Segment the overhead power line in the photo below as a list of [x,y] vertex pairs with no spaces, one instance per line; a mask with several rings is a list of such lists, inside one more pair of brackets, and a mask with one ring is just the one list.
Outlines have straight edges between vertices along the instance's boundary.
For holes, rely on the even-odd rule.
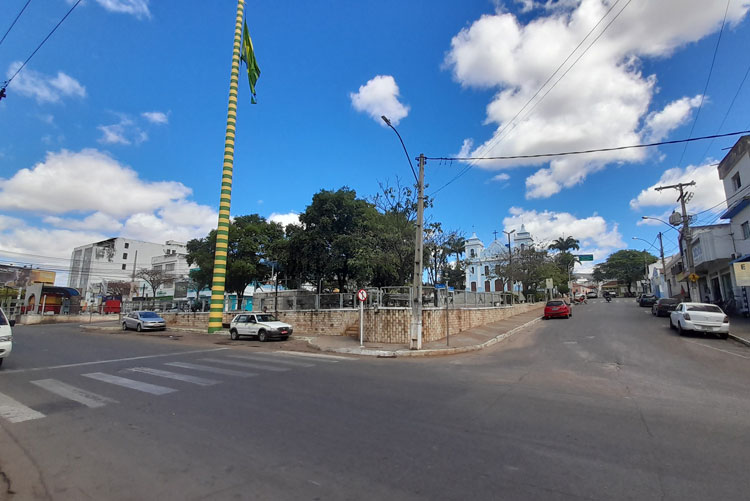
[[49,33],[34,50],[27,58],[11,77],[2,85],[2,90],[5,90],[7,87],[17,75],[25,66],[37,52],[46,42],[57,29],[81,2],[83,0],[77,0],[76,2],[67,12]]
[[1,46],[5,39],[24,11],[29,4],[31,0],[27,0],[27,1],[18,14],[11,24],[8,29],[0,40],[0,44]]
[[[717,134],[692,138],[656,142],[633,145],[628,145],[615,147],[547,153],[485,157],[435,157],[427,156],[426,160],[451,161],[468,161],[491,160],[504,160],[527,159],[564,156],[578,155],[605,152],[644,148],[706,140],[740,135],[750,133],[750,129],[722,134]],[[464,168],[461,172],[441,187],[428,195],[433,196],[465,174],[468,170]]]

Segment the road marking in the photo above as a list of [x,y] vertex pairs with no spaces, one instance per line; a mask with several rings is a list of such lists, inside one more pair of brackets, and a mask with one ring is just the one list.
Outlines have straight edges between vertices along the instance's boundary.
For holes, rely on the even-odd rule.
[[750,359],[750,357],[742,355],[715,347],[694,341],[685,340],[688,342],[719,351],[725,353],[736,356],[746,359]]
[[203,350],[196,350],[176,352],[156,355],[149,355],[116,359],[105,360],[62,365],[36,368],[3,370],[4,373],[16,373],[29,372],[77,367],[100,364],[121,362],[148,359],[181,355],[203,353],[208,353],[218,351],[228,350],[230,348],[213,348],[215,349]]
[[[244,360],[259,361],[264,362],[268,361],[269,357],[265,355],[226,355],[230,358],[235,358]],[[293,366],[300,367],[314,367],[314,364],[305,363],[294,361],[286,360],[282,360],[281,357],[274,357],[277,359],[272,361],[273,363]]]
[[116,400],[93,393],[87,391],[54,379],[45,379],[41,380],[31,381],[31,383],[61,397],[72,400],[90,408],[97,408],[102,407],[109,403],[118,403]]
[[171,362],[164,365],[166,365],[183,368],[201,371],[231,376],[242,377],[248,377],[255,376],[258,374],[213,367],[204,365],[180,362]]
[[186,382],[202,386],[209,386],[220,383],[220,381],[194,376],[156,369],[144,367],[127,368],[128,371],[138,372]]
[[169,393],[176,392],[177,390],[170,388],[143,382],[104,373],[97,372],[97,373],[82,374],[86,377],[108,383],[156,395],[161,395]]
[[291,369],[284,367],[277,367],[269,365],[255,363],[249,362],[245,362],[221,359],[209,358],[204,358],[200,360],[209,362],[235,366],[246,367],[253,369],[265,370],[275,372],[285,372]]
[[45,415],[30,408],[25,406],[19,402],[8,396],[0,393],[0,416],[13,423],[17,423],[35,419],[44,418]]
[[357,360],[352,358],[340,356],[322,354],[302,352],[298,352],[279,350],[281,351],[271,352],[275,355],[285,355],[303,357],[308,357],[331,361],[348,360]]
[[563,341],[564,344],[577,344],[577,341]]

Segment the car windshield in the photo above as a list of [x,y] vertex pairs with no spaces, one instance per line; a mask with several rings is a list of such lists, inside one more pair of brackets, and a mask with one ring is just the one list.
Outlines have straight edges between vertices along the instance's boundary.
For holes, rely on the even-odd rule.
[[141,318],[160,318],[156,313],[152,312],[141,312],[140,315]]
[[273,315],[269,314],[259,314],[261,315],[257,315],[257,321],[260,322],[270,322],[277,321],[277,320]]
[[563,305],[563,301],[548,301],[546,305],[547,306],[559,306]]
[[688,305],[686,309],[688,311],[707,312],[720,313],[724,313],[718,306],[706,304],[701,304],[699,305]]

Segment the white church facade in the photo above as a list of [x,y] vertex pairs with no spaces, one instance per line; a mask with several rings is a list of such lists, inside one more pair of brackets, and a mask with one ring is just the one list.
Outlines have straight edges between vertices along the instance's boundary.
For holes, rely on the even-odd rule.
[[[509,292],[508,287],[504,287],[504,283],[502,279],[495,276],[494,272],[496,265],[507,261],[509,250],[508,243],[497,238],[497,233],[495,233],[495,240],[485,249],[483,242],[474,234],[465,242],[466,276],[465,289],[469,291],[490,292]],[[519,232],[513,232],[512,249],[523,250],[533,244],[533,239],[522,224]],[[513,290],[518,291],[520,284],[515,284]]]

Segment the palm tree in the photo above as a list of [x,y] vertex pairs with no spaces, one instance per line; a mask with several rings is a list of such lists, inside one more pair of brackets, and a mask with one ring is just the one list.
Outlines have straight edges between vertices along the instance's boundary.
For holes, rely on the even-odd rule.
[[573,249],[580,250],[579,241],[570,236],[568,237],[559,237],[558,239],[554,240],[552,244],[550,244],[548,248],[557,250],[563,253],[567,252]]

